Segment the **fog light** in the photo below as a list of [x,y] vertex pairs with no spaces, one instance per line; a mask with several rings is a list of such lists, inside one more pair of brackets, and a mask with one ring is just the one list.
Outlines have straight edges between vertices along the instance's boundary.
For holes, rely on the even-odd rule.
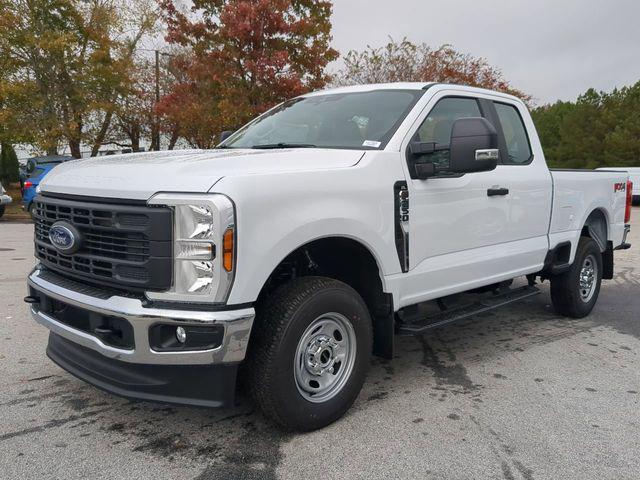
[[182,327],[180,326],[176,328],[176,339],[182,344],[186,343],[187,335],[186,330]]
[[149,345],[155,351],[184,351],[207,350],[218,348],[222,345],[224,334],[224,326],[219,324],[211,325],[191,325],[161,324],[155,324],[149,330]]

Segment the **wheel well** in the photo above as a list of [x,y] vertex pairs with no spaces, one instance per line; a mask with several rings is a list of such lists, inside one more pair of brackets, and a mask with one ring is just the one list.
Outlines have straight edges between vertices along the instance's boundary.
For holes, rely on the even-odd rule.
[[589,214],[582,229],[581,236],[587,236],[593,238],[600,248],[601,252],[603,252],[607,249],[608,231],[608,225],[605,213],[601,209],[596,209]]
[[357,241],[346,237],[329,237],[310,242],[296,249],[278,264],[265,283],[258,297],[258,304],[278,286],[296,278],[306,276],[323,276],[341,281],[349,285],[360,294],[367,306],[372,318],[374,334],[374,354],[386,358],[392,358],[394,325],[393,304],[392,296],[383,291],[381,272],[375,258],[368,248]]
[[[608,241],[608,225],[605,213],[599,209],[595,209],[589,215],[586,220],[581,232],[581,236],[592,238],[601,250],[604,270],[603,275],[604,280],[613,278],[613,251],[612,242]],[[572,247],[570,242],[562,242],[549,251],[545,260],[543,270],[539,273],[542,279],[548,278],[563,273],[569,269],[570,265],[569,261]]]
[[602,254],[603,268],[603,279],[613,279],[614,269],[613,247],[612,242],[608,241],[608,224],[606,215],[602,210],[596,209],[590,213],[581,232],[581,236],[586,236],[591,238],[597,243]]

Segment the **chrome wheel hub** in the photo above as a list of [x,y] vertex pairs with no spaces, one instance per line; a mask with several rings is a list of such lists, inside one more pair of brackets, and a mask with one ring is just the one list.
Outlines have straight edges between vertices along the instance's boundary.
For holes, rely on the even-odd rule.
[[597,284],[597,264],[593,255],[587,256],[583,262],[579,276],[579,286],[581,298],[585,303],[590,301],[595,291]]
[[339,350],[339,344],[332,338],[326,335],[317,335],[311,342],[307,348],[306,355],[306,368],[312,375],[321,376],[326,373],[333,373],[333,368],[337,357],[335,352]]
[[334,397],[346,384],[354,366],[356,353],[356,345],[355,332],[351,323],[346,317],[341,314],[333,312],[322,315],[311,323],[302,336],[298,344],[294,361],[294,376],[298,390],[305,399],[315,403],[324,402]]

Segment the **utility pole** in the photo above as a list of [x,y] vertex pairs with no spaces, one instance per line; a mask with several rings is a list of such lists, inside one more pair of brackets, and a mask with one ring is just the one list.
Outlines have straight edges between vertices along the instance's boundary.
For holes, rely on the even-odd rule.
[[[160,99],[160,64],[159,66],[160,51],[156,49],[155,52],[155,105],[156,109]],[[160,133],[159,120],[157,111],[154,111],[154,122],[152,130],[152,149],[156,151],[160,151]]]

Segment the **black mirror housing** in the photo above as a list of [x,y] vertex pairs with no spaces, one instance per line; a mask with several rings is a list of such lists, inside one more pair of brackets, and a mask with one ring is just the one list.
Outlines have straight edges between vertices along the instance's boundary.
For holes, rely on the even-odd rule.
[[423,163],[418,163],[414,164],[415,178],[423,180],[432,177],[436,175],[436,165],[432,162],[425,162]]
[[[448,145],[440,145],[434,142],[424,142],[414,141],[409,144],[409,153],[413,160],[423,155],[431,154],[435,152],[448,149]],[[421,179],[426,179],[435,176],[437,173],[436,165],[432,162],[420,162],[414,161],[412,164],[412,178]]]
[[432,153],[436,151],[436,143],[432,142],[419,142],[415,141],[410,143],[409,148],[410,154],[413,156],[418,156]]
[[456,173],[466,173],[492,170],[496,168],[499,157],[497,130],[486,118],[472,118],[462,118],[454,121],[451,132],[450,149],[450,162],[449,171]]

